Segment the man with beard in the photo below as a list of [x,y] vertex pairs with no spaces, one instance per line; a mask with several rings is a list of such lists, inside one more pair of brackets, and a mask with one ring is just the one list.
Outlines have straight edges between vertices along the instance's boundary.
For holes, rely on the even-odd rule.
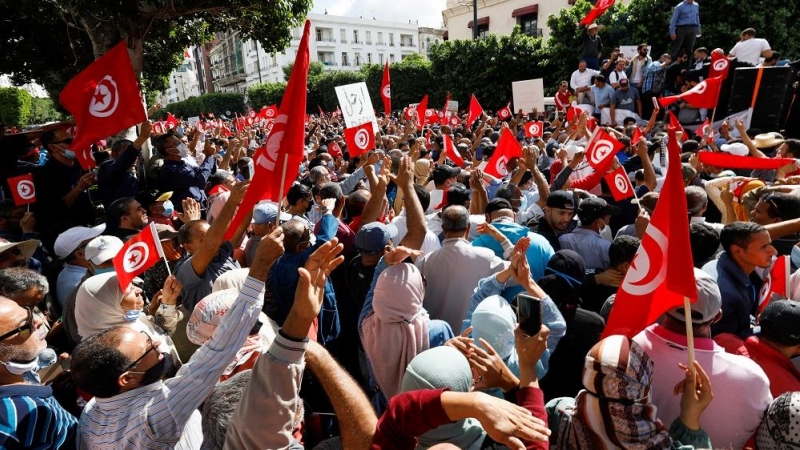
[[85,407],[79,426],[78,447],[83,448],[113,448],[122,449],[155,448],[170,448],[199,449],[202,442],[201,416],[197,409],[212,391],[221,374],[245,342],[259,315],[263,303],[264,281],[270,268],[283,252],[283,231],[278,227],[273,233],[262,239],[247,278],[237,299],[222,319],[215,333],[171,379],[162,382],[161,379],[171,365],[168,354],[156,351],[160,341],[126,326],[111,327],[87,338],[76,347],[72,356],[72,373],[77,386],[94,396]]
[[32,313],[31,307],[23,308],[13,301],[4,297],[0,297],[0,405],[0,421],[3,425],[3,431],[0,435],[0,449],[31,448],[69,449],[75,447],[77,420],[59,405],[53,396],[52,387],[32,383],[22,376],[38,368],[39,355],[46,347],[44,321]]
[[539,219],[538,225],[531,226],[531,230],[545,237],[551,245],[555,251],[560,250],[559,236],[573,231],[577,225],[574,219],[576,212],[578,201],[577,197],[571,192],[561,190],[557,190],[550,193],[547,199],[546,205],[544,209],[545,215]]

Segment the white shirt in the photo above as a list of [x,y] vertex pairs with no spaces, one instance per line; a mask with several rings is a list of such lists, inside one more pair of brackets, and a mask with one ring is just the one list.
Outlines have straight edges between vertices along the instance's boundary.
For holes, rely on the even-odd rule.
[[623,79],[627,79],[627,75],[625,71],[619,71],[615,70],[610,73],[608,79],[609,84],[618,83]]
[[591,78],[601,73],[592,69],[587,68],[585,71],[575,70],[572,74],[570,82],[570,85],[573,90],[579,88],[583,87],[587,87],[591,85]]
[[[404,209],[398,216],[393,219],[391,223],[397,228],[398,232],[393,241],[394,245],[396,246],[400,245],[408,230],[407,225],[407,217]],[[420,250],[424,256],[442,248],[437,235],[426,229],[426,233]]]
[[766,50],[771,50],[770,46],[766,40],[761,38],[753,38],[738,43],[731,49],[730,54],[736,56],[739,61],[745,62],[754,65],[759,65],[762,52]]

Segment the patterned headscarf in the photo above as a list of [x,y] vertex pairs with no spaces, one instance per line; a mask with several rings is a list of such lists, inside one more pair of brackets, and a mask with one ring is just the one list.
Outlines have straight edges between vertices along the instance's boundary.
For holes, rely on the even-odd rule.
[[653,363],[640,346],[625,336],[613,335],[599,342],[587,353],[583,376],[584,389],[577,395],[575,407],[566,411],[560,425],[558,448],[563,449],[601,450],[622,448],[627,449],[670,449],[672,442],[667,430],[656,417],[656,407],[649,402]]
[[757,449],[762,450],[793,450],[800,449],[800,392],[787,392],[778,397],[771,403],[759,428],[756,435]]

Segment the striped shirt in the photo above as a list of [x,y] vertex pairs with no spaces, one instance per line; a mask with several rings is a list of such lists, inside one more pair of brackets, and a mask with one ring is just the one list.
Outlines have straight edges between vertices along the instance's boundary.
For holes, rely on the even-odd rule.
[[122,393],[110,398],[94,398],[86,406],[80,420],[78,441],[80,449],[199,449],[202,442],[201,418],[197,409],[212,391],[224,370],[244,343],[257,318],[263,303],[264,283],[248,276],[237,300],[223,318],[211,339],[198,349],[187,364],[183,365],[174,378],[158,382]]
[[77,424],[77,419],[61,407],[53,397],[51,387],[38,385],[24,384],[0,386],[0,448],[7,450],[24,449],[75,449],[75,443]]

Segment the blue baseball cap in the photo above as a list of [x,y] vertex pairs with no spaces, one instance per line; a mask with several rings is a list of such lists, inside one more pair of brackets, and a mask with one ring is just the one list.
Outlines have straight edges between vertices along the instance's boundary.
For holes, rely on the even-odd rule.
[[[253,214],[253,220],[255,224],[261,224],[274,223],[278,217],[279,210],[276,204],[264,202],[265,203],[260,203],[255,206]],[[292,216],[284,212],[280,212],[280,222],[291,220]]]
[[363,254],[373,255],[377,253],[387,245],[391,239],[397,236],[398,230],[394,225],[388,225],[378,222],[372,222],[362,226],[356,234],[355,239],[355,247]]

